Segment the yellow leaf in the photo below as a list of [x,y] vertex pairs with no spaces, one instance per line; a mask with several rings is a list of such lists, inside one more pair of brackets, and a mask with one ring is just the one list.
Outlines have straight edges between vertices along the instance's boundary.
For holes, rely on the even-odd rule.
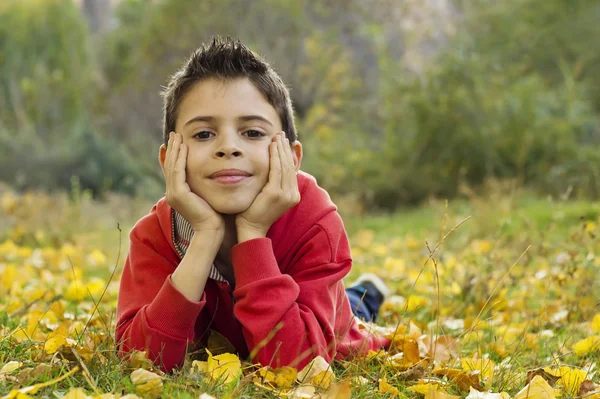
[[212,379],[215,381],[223,381],[226,385],[235,381],[242,375],[240,359],[235,355],[230,353],[226,353],[215,356],[213,356],[208,349],[207,352],[209,355],[207,362],[207,370],[210,374]]
[[78,365],[71,370],[65,374],[52,380],[18,389],[19,390],[13,389],[9,394],[2,397],[1,399],[24,399],[33,398],[25,394],[35,394],[41,389],[45,387],[53,385],[67,378],[79,370]]
[[388,393],[394,396],[401,397],[401,395],[399,391],[396,387],[391,386],[387,381],[385,376],[384,376],[380,379],[379,384],[379,389],[380,393],[384,394]]
[[[130,355],[129,359],[129,367],[134,369],[138,369],[140,368],[144,369],[149,370],[153,368],[153,364],[151,360],[147,356],[148,353],[136,350]],[[194,365],[195,360],[192,364],[192,370]]]
[[494,373],[495,362],[489,359],[461,358],[461,363],[463,370],[469,372],[477,370],[481,371],[481,379],[483,383],[484,387],[489,388],[491,385]]
[[418,384],[411,386],[406,389],[409,391],[416,392],[421,394],[424,395],[431,391],[443,391],[438,383],[421,383],[423,384]]
[[336,384],[333,384],[327,392],[321,395],[321,399],[351,399],[351,379],[347,379]]
[[562,366],[557,368],[550,368],[548,367],[544,368],[544,371],[561,378],[556,383],[564,387],[565,391],[572,396],[576,396],[578,395],[581,383],[586,379],[587,373],[583,370],[577,369],[566,366]]
[[90,398],[86,394],[83,388],[71,388],[67,394],[62,397],[64,399],[86,399]]
[[15,361],[11,361],[7,363],[0,369],[0,375],[4,374],[9,373],[18,369],[22,366],[22,362]]
[[298,374],[297,378],[299,382],[308,382],[312,381],[314,377],[318,374],[323,371],[330,370],[330,365],[322,356],[318,356],[305,366]]
[[302,385],[295,388],[291,391],[289,396],[287,397],[290,399],[311,399],[315,396],[315,392],[316,388],[314,386],[310,385]]
[[328,370],[325,370],[320,372],[315,376],[313,377],[312,382],[315,386],[320,387],[327,389],[334,380],[335,376],[332,372]]
[[441,391],[429,391],[425,394],[424,399],[459,399],[460,397],[461,396],[457,396],[451,395]]
[[163,385],[162,381],[162,377],[157,374],[141,368],[139,368],[132,372],[130,376],[131,381],[135,385],[135,389],[136,393],[144,397],[153,398],[158,398],[162,392]]
[[273,370],[272,374],[274,375],[274,382],[276,386],[281,387],[291,387],[297,378],[298,372],[295,368],[289,367],[282,367]]
[[592,330],[596,333],[600,332],[600,313],[595,314],[592,321]]
[[469,395],[467,395],[465,399],[510,399],[510,395],[508,393],[504,392],[500,393],[484,392],[480,392],[478,391],[472,387],[470,387],[470,391]]
[[45,352],[48,354],[53,354],[57,352],[61,347],[67,345],[67,341],[65,337],[59,334],[57,334],[52,336],[47,339],[44,345]]
[[579,341],[573,345],[573,349],[576,355],[580,356],[584,356],[588,354],[596,351],[600,349],[600,335],[595,335],[586,338]]
[[206,373],[208,370],[208,364],[206,361],[202,361],[194,360],[192,363],[191,370],[190,368],[190,373],[192,373],[195,371],[202,373]]
[[555,399],[555,392],[553,388],[549,385],[547,381],[537,374],[531,381],[531,382],[515,395],[514,399]]

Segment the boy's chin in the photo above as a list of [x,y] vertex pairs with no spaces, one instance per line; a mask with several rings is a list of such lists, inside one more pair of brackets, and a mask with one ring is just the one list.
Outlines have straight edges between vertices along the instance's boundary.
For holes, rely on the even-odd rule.
[[235,204],[237,203],[232,203],[228,204],[224,203],[217,204],[211,204],[214,210],[219,213],[225,215],[233,215],[241,213],[245,211],[249,208],[250,204],[241,203]]

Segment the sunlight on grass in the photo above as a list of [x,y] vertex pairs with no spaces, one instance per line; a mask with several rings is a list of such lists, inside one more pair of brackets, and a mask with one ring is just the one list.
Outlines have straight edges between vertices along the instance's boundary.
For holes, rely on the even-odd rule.
[[223,337],[211,336],[206,353],[189,355],[183,370],[167,376],[154,368],[141,352],[124,361],[114,354],[113,329],[118,283],[127,248],[127,234],[135,222],[151,208],[151,203],[114,197],[101,204],[81,197],[76,202],[65,197],[32,193],[21,196],[6,194],[0,198],[0,389],[1,398],[33,397],[106,398],[130,396],[198,398],[221,397],[349,398],[394,397],[441,399],[461,397],[476,399],[600,397],[596,389],[598,355],[600,351],[600,313],[597,309],[600,244],[597,239],[600,209],[596,203],[551,201],[527,195],[472,197],[468,201],[430,202],[427,206],[383,216],[345,216],[355,263],[348,282],[363,272],[377,273],[385,279],[395,294],[381,308],[378,331],[393,339],[388,351],[371,352],[367,357],[330,364],[316,358],[310,370],[274,369],[253,365],[221,349],[228,346]]

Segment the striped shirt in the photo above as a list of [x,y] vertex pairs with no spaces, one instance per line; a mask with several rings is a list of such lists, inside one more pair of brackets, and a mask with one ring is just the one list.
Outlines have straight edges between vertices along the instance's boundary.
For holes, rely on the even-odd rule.
[[[175,247],[182,259],[186,252],[194,233],[190,224],[179,213],[172,209],[172,237]],[[209,278],[211,279],[228,283],[228,282],[218,271],[214,264],[213,264],[210,271]]]

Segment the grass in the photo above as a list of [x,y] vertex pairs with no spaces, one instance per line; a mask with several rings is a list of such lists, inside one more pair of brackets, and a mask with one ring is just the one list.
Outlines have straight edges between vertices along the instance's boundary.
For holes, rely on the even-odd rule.
[[[569,365],[557,383],[563,398],[577,397],[582,377],[596,381],[598,350],[595,338],[600,332],[600,317],[593,319],[598,313],[598,228],[600,204],[586,201],[561,201],[520,193],[488,193],[484,196],[471,195],[468,200],[433,201],[419,208],[402,210],[390,215],[342,215],[353,247],[354,267],[348,282],[363,272],[374,272],[385,278],[395,294],[381,309],[379,324],[399,331],[395,349],[386,354],[332,364],[337,381],[352,380],[352,398],[394,397],[395,393],[382,393],[381,378],[406,397],[417,398],[424,396],[409,390],[420,378],[433,377],[446,384],[446,393],[464,397],[470,392],[455,379],[435,375],[442,364],[420,355],[422,370],[407,360],[407,343],[446,335],[455,340],[452,356],[443,366],[465,374],[461,359],[490,358],[495,365],[493,378],[483,378],[483,371],[475,380],[494,393],[504,391],[513,396],[527,384],[528,371],[545,367],[550,374],[557,365]],[[153,203],[114,196],[99,204],[82,195],[71,201],[67,196],[32,193],[25,196],[1,199],[4,216],[0,212],[0,368],[13,360],[22,364],[13,371],[0,373],[0,395],[22,387],[51,382],[78,366],[79,370],[58,383],[38,389],[37,397],[59,397],[79,387],[91,396],[111,392],[115,397],[137,391],[129,376],[136,365],[126,364],[115,355],[112,334],[119,273],[126,255],[129,230],[138,219],[148,212]],[[183,371],[164,377],[161,397],[198,398],[203,392],[222,397],[228,388],[189,372],[189,363]],[[234,393],[236,397],[280,397],[251,383],[256,374],[248,363],[242,363],[244,374]],[[45,350],[53,330],[75,340],[54,352]],[[355,383],[358,376],[366,378],[364,385]],[[108,284],[114,267],[117,272],[114,280]],[[443,240],[439,249],[431,257],[431,251]],[[588,346],[580,340],[593,337]],[[576,370],[584,370],[581,379]],[[26,334],[15,332],[25,328]]]

